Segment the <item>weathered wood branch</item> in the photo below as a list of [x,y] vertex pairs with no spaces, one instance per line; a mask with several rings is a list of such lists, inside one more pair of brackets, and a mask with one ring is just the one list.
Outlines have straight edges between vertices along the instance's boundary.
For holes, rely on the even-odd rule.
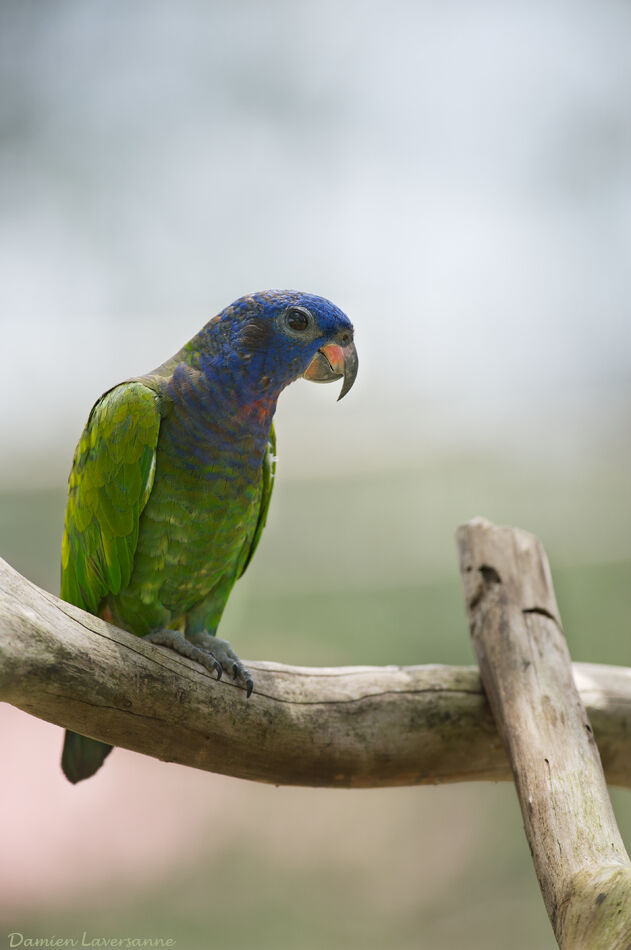
[[[160,759],[263,782],[319,786],[358,787],[511,779],[509,763],[481,688],[477,668],[440,666],[310,669],[247,661],[255,676],[255,690],[251,698],[225,678],[219,683],[198,665],[110,625],[39,590],[0,559],[0,698],[42,719]],[[626,740],[631,731],[631,671],[621,668],[576,664],[575,675],[592,720],[610,782],[631,787],[631,763]]]
[[498,527],[478,518],[458,531],[462,575],[471,631],[483,684],[509,756],[525,829],[546,907],[560,947],[618,950],[631,947],[631,865],[615,821],[589,719],[573,680],[571,660],[563,634],[547,559],[537,539],[522,530]]

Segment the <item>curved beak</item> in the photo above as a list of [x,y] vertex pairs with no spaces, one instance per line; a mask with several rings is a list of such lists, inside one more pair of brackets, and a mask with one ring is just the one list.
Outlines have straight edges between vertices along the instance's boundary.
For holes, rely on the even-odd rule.
[[303,376],[311,382],[326,383],[334,381],[343,377],[344,381],[338,397],[338,401],[346,395],[353,385],[357,375],[358,367],[358,356],[355,346],[352,341],[348,346],[342,347],[333,343],[321,347],[315,354]]

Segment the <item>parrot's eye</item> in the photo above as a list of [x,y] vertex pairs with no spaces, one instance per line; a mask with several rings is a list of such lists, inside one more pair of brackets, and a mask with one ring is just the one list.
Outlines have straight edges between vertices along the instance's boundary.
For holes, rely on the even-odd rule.
[[311,315],[308,310],[301,307],[291,307],[286,314],[286,322],[288,327],[295,332],[304,332],[309,326],[311,322]]

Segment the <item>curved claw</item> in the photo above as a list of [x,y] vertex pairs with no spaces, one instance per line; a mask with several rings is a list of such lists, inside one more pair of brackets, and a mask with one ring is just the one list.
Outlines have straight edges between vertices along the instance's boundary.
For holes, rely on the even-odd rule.
[[246,698],[249,698],[253,690],[253,679],[248,670],[240,663],[235,663],[233,667],[233,679],[235,680],[240,679],[245,687],[246,691]]

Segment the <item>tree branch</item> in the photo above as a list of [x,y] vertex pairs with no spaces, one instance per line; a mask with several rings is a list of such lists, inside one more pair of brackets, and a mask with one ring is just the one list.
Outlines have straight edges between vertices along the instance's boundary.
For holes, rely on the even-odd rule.
[[[0,559],[0,698],[42,719],[163,760],[262,782],[333,787],[363,787],[510,779],[510,766],[481,688],[477,668],[440,666],[310,669],[247,661],[256,679],[252,698],[225,678],[219,683],[198,665],[106,623],[37,588]],[[592,720],[610,782],[631,787],[631,764],[627,738],[631,731],[631,671],[621,668],[576,664],[575,675]]]
[[460,528],[458,535],[463,580],[472,637],[486,694],[508,751],[526,832],[546,907],[560,948],[621,949],[631,946],[631,866],[613,814],[591,726],[573,679],[571,660],[563,634],[547,559],[537,539],[522,530],[498,527],[480,518]]

